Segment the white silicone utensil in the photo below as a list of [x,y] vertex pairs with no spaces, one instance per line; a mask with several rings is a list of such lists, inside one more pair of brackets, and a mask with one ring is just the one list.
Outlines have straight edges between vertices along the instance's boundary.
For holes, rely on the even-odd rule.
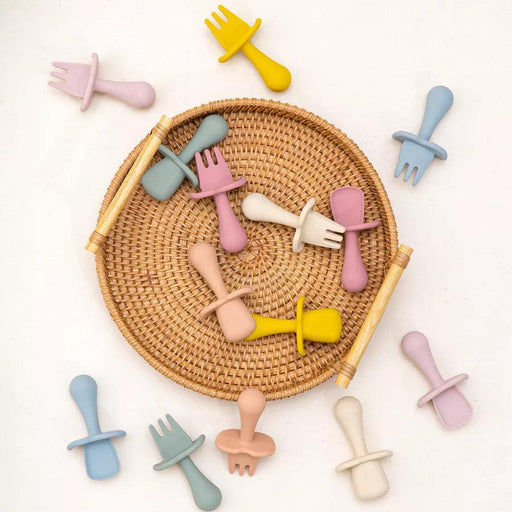
[[354,458],[337,466],[336,471],[339,472],[350,469],[355,493],[361,500],[370,500],[385,495],[389,489],[388,480],[378,460],[392,456],[392,451],[385,450],[369,453],[365,442],[362,421],[362,408],[360,403],[356,398],[348,396],[341,399],[335,405],[335,415],[353,449]]
[[316,200],[312,197],[306,204],[298,216],[277,205],[262,193],[252,193],[247,196],[242,203],[242,210],[245,216],[254,221],[271,222],[291,227],[296,230],[292,246],[294,252],[301,252],[306,243],[333,249],[340,249],[345,227],[312,210]]

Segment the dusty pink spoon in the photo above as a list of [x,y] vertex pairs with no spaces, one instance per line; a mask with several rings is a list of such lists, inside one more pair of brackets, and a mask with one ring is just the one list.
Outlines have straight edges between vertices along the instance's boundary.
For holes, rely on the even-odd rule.
[[354,292],[362,291],[366,287],[368,280],[368,276],[360,251],[357,233],[362,230],[372,229],[380,224],[380,220],[364,223],[364,197],[363,193],[359,188],[353,187],[342,187],[333,191],[330,198],[332,211],[334,220],[345,227],[344,248],[344,259],[341,280],[342,284],[347,291]]
[[443,426],[448,429],[456,428],[466,423],[472,417],[472,408],[462,393],[455,386],[462,381],[468,378],[468,374],[461,374],[444,381],[434,361],[427,338],[422,332],[413,331],[406,334],[403,338],[401,344],[403,352],[409,357],[428,379],[432,385],[432,389],[418,401],[418,408],[432,400],[436,412]]

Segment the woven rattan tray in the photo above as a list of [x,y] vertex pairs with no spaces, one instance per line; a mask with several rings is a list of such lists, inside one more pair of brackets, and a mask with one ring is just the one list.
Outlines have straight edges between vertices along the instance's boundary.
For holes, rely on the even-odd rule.
[[[210,396],[233,400],[248,386],[258,387],[271,399],[284,398],[307,390],[325,381],[336,373],[343,355],[354,340],[383,279],[388,265],[398,246],[396,225],[389,201],[378,175],[359,148],[343,133],[322,119],[299,108],[274,101],[250,99],[236,99],[214,102],[195,108],[175,117],[167,141],[169,149],[178,152],[187,144],[204,115],[218,112],[228,120],[229,134],[219,146],[236,179],[245,175],[249,184],[229,194],[234,209],[247,231],[249,242],[244,252],[230,255],[218,249],[220,266],[229,291],[251,285],[255,292],[243,300],[254,313],[293,319],[298,296],[306,295],[305,310],[331,306],[340,309],[344,324],[340,343],[329,345],[306,342],[306,357],[299,357],[294,335],[277,335],[250,342],[229,343],[224,340],[214,314],[203,322],[198,317],[199,311],[214,300],[214,294],[187,261],[188,247],[200,240],[208,240],[218,248],[217,221],[213,200],[189,200],[192,186],[186,181],[168,201],[159,203],[139,187],[119,217],[96,261],[101,290],[112,317],[131,346],[158,371],[182,385]],[[350,294],[340,286],[343,252],[307,245],[301,254],[292,253],[293,230],[273,224],[252,222],[244,218],[240,210],[240,202],[248,192],[262,192],[290,211],[298,213],[309,198],[317,198],[316,210],[330,217],[329,192],[339,187],[348,185],[362,188],[366,202],[366,220],[382,219],[380,227],[359,234],[362,255],[368,269],[369,284],[362,293]],[[141,148],[143,140],[131,153],[117,172],[106,194],[101,212],[105,210]]]

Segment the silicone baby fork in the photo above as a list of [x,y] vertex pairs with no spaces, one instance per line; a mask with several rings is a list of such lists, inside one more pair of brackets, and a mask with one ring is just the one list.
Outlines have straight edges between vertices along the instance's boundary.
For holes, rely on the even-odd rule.
[[442,160],[446,160],[448,155],[446,151],[441,147],[433,143],[429,140],[438,124],[453,104],[453,93],[447,87],[441,86],[436,86],[429,91],[423,121],[418,135],[402,131],[394,132],[393,138],[403,143],[395,172],[395,177],[399,177],[406,165],[407,167],[404,177],[404,181],[408,181],[414,169],[418,169],[412,183],[416,187],[432,160],[436,157]]
[[121,430],[105,432],[101,432],[99,424],[97,409],[97,385],[94,379],[88,375],[79,375],[70,382],[70,392],[82,415],[88,431],[88,436],[70,443],[67,447],[68,451],[79,446],[84,446],[84,452],[87,474],[92,479],[101,480],[109,478],[117,474],[120,470],[119,460],[111,440],[112,438],[125,436],[126,432]]
[[100,92],[114,97],[134,107],[141,108],[145,108],[150,106],[154,103],[155,97],[155,92],[152,86],[146,82],[118,82],[97,78],[99,63],[97,53],[92,53],[92,61],[90,65],[78,63],[58,62],[52,62],[53,66],[60,69],[61,71],[52,71],[50,76],[64,81],[49,81],[48,85],[76,97],[83,98],[80,110],[83,111],[87,110],[94,92]]
[[252,288],[246,287],[231,293],[227,292],[220,270],[215,249],[209,242],[198,242],[190,248],[188,255],[189,262],[195,267],[213,291],[217,298],[213,303],[203,309],[199,314],[202,320],[215,311],[221,328],[227,341],[241,341],[255,329],[255,322],[250,312],[240,298],[252,292]]
[[443,426],[448,429],[456,428],[465,424],[472,417],[472,408],[462,393],[455,386],[462,381],[468,378],[468,374],[461,374],[444,381],[434,361],[427,338],[422,332],[413,331],[406,334],[402,340],[401,345],[404,352],[415,364],[431,383],[433,389],[418,400],[418,407],[422,407],[431,400],[435,410]]
[[222,451],[228,453],[228,466],[230,473],[234,473],[236,466],[239,468],[239,475],[243,475],[247,466],[249,476],[253,475],[256,469],[259,458],[271,456],[275,451],[275,445],[273,439],[268,435],[255,431],[257,423],[266,406],[266,399],[262,392],[254,388],[250,388],[243,391],[239,396],[238,401],[241,423],[241,428],[225,430],[218,435],[216,439],[216,446]]
[[244,249],[247,243],[247,237],[245,232],[235,215],[231,207],[227,196],[227,192],[240,187],[245,184],[246,180],[244,177],[234,181],[227,164],[222,156],[219,149],[215,146],[214,151],[217,162],[215,165],[211,155],[207,149],[204,153],[209,166],[204,165],[201,155],[198,153],[195,154],[195,160],[199,176],[201,192],[197,193],[191,193],[190,197],[194,199],[200,199],[213,196],[215,201],[219,223],[219,235],[221,247],[226,251],[232,253],[236,253]]
[[345,226],[343,268],[341,278],[342,284],[347,291],[354,292],[362,291],[366,286],[368,282],[368,276],[360,251],[357,232],[374,228],[380,224],[380,220],[364,223],[364,196],[361,189],[354,187],[342,187],[333,191],[330,198],[333,217],[335,221]]
[[303,312],[303,306],[305,297],[301,296],[298,300],[296,308],[296,319],[281,319],[264,317],[256,314],[252,315],[256,323],[256,328],[245,340],[250,341],[266,336],[283,333],[296,333],[297,345],[297,350],[301,356],[305,356],[304,339],[316,342],[325,343],[336,343],[340,338],[342,330],[342,320],[339,311],[333,308],[326,308]]
[[149,195],[162,202],[170,198],[181,184],[186,177],[196,188],[199,183],[197,177],[187,166],[197,152],[201,152],[226,137],[228,130],[228,124],[222,116],[212,113],[204,118],[186,147],[177,156],[164,145],[160,145],[159,151],[164,157],[145,172],[141,180],[141,184]]
[[245,216],[254,221],[272,222],[291,227],[296,230],[293,240],[292,248],[294,252],[301,252],[306,243],[334,249],[341,249],[342,233],[346,230],[343,226],[312,210],[315,203],[315,198],[310,199],[303,208],[299,217],[275,204],[262,193],[251,193],[242,201],[242,209]]
[[387,494],[389,487],[388,481],[379,461],[392,455],[391,451],[385,450],[369,453],[365,442],[362,421],[362,408],[360,403],[356,398],[348,396],[341,399],[335,405],[335,415],[343,430],[354,452],[354,458],[337,466],[336,471],[339,472],[350,469],[354,491],[361,500],[370,500]]
[[210,20],[206,19],[205,23],[220,44],[227,52],[219,58],[219,62],[225,62],[240,50],[242,51],[255,67],[269,89],[279,92],[287,89],[291,81],[291,75],[288,69],[269,58],[255,47],[249,40],[259,27],[262,20],[258,18],[252,27],[222,5],[218,6],[220,11],[226,18],[226,20],[213,11],[212,16],[219,26],[219,28],[214,25]]
[[189,456],[202,445],[205,439],[203,434],[193,442],[176,421],[168,413],[166,417],[168,425],[161,419],[157,420],[163,435],[159,434],[153,425],[149,425],[150,432],[162,456],[163,460],[159,463],[153,466],[154,471],[161,471],[170,467],[176,464],[182,469],[189,483],[193,496],[194,501],[200,510],[209,511],[214,510],[220,505],[222,498],[222,494],[218,487],[211,482],[198,468]]

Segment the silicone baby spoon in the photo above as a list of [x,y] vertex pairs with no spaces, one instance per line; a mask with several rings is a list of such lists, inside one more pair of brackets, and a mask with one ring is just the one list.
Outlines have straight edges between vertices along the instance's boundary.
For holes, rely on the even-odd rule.
[[200,199],[213,196],[215,201],[219,223],[219,235],[221,247],[226,251],[232,253],[236,253],[244,249],[247,243],[247,237],[245,232],[235,215],[231,207],[227,196],[227,192],[240,187],[245,184],[246,180],[243,176],[234,182],[229,168],[218,148],[214,147],[214,153],[218,164],[214,164],[211,154],[207,149],[204,153],[208,164],[207,168],[204,164],[200,154],[196,152],[195,159],[199,177],[201,192],[197,193],[191,193],[189,198]]
[[153,466],[154,471],[161,471],[170,467],[176,464],[182,469],[189,483],[193,496],[194,501],[200,510],[209,511],[214,510],[220,505],[222,498],[222,494],[218,487],[211,482],[198,468],[189,456],[202,445],[205,439],[204,435],[193,441],[174,419],[168,413],[166,416],[168,426],[159,418],[158,423],[163,435],[159,434],[153,425],[149,425],[150,432],[162,456],[163,460],[159,463]]
[[338,310],[331,308],[326,308],[303,312],[303,306],[305,297],[301,296],[298,300],[296,308],[296,319],[281,319],[264,317],[256,314],[252,315],[256,323],[256,328],[245,340],[250,341],[266,336],[283,333],[296,333],[297,345],[297,350],[302,357],[306,354],[304,347],[304,339],[316,342],[325,343],[336,343],[340,338],[342,330],[342,321],[341,316]]
[[299,217],[275,204],[262,193],[251,193],[242,201],[242,210],[245,216],[254,221],[271,222],[291,227],[296,230],[293,240],[292,248],[294,252],[301,252],[306,243],[339,250],[343,238],[342,233],[346,230],[343,226],[312,210],[315,203],[315,198],[310,199],[303,208]]
[[472,408],[462,393],[455,386],[462,381],[468,378],[468,374],[461,374],[444,381],[434,361],[427,338],[422,332],[412,331],[404,336],[401,343],[402,349],[405,353],[428,379],[433,388],[418,401],[418,407],[422,407],[431,400],[435,410],[443,426],[448,429],[453,429],[465,424],[472,417]]
[[83,98],[82,104],[80,108],[81,112],[87,110],[94,92],[100,92],[114,97],[134,107],[141,108],[145,108],[150,106],[154,103],[155,97],[155,92],[152,86],[146,82],[118,82],[97,78],[99,63],[97,53],[92,53],[92,61],[90,65],[78,63],[58,62],[52,62],[53,66],[62,70],[58,72],[52,71],[51,76],[63,81],[49,81],[48,85],[52,87],[65,92],[73,96]]
[[243,391],[239,396],[238,401],[241,423],[241,428],[225,430],[218,435],[216,439],[216,446],[222,451],[228,453],[228,466],[230,473],[234,473],[236,466],[239,466],[239,475],[243,475],[247,466],[249,476],[253,475],[256,469],[259,458],[271,456],[275,451],[275,445],[273,439],[268,435],[255,431],[257,423],[266,406],[266,399],[262,392],[254,388],[250,388]]
[[364,196],[361,189],[354,187],[342,187],[333,191],[330,198],[332,211],[334,220],[345,227],[343,268],[341,278],[342,284],[347,291],[354,292],[362,291],[366,286],[368,282],[368,276],[360,251],[357,233],[362,230],[366,230],[374,228],[380,224],[380,220],[364,223]]
[[199,313],[202,320],[215,311],[221,328],[227,341],[241,341],[255,329],[255,322],[250,312],[240,298],[252,292],[252,288],[246,287],[234,292],[228,293],[221,275],[215,248],[207,242],[198,242],[190,248],[188,255],[189,262],[195,267],[210,287],[218,299],[204,309]]
[[429,91],[423,121],[418,135],[403,131],[398,131],[393,134],[393,138],[403,143],[396,168],[395,173],[395,177],[399,177],[406,165],[407,167],[404,177],[404,181],[408,181],[414,169],[418,169],[412,183],[414,187],[416,186],[432,161],[436,157],[442,160],[446,160],[448,155],[446,151],[441,147],[433,143],[429,140],[438,124],[452,106],[453,102],[453,94],[451,90],[444,86],[436,86]]
[[251,38],[261,24],[261,19],[258,18],[252,27],[222,5],[219,5],[219,10],[226,17],[226,21],[214,11],[211,15],[219,25],[219,28],[213,24],[210,20],[206,19],[205,23],[220,44],[227,52],[219,58],[219,62],[225,62],[231,58],[234,54],[241,50],[254,66],[260,74],[268,88],[274,91],[278,92],[286,90],[291,82],[291,75],[288,69],[280,64],[271,59],[255,47],[250,41]]
[[91,479],[100,480],[109,478],[117,474],[120,470],[120,463],[111,440],[112,438],[125,436],[126,432],[121,430],[105,432],[101,432],[97,410],[97,385],[94,379],[88,375],[79,375],[70,382],[70,392],[82,415],[88,431],[88,436],[70,443],[67,447],[68,451],[79,446],[84,446],[84,452],[87,474]]
[[348,396],[341,399],[335,405],[335,415],[343,430],[354,452],[354,458],[337,466],[336,471],[339,472],[350,469],[354,491],[361,500],[370,500],[385,495],[389,489],[388,481],[379,461],[392,455],[391,451],[385,450],[369,453],[365,442],[362,421],[362,408],[360,403],[356,398]]
[[226,137],[228,130],[228,124],[222,116],[215,114],[210,114],[203,119],[192,138],[179,155],[175,154],[163,144],[159,146],[159,151],[164,157],[145,172],[141,180],[141,184],[149,195],[162,202],[170,198],[181,184],[186,177],[194,187],[198,187],[198,180],[196,176],[187,166],[197,152],[201,152]]

